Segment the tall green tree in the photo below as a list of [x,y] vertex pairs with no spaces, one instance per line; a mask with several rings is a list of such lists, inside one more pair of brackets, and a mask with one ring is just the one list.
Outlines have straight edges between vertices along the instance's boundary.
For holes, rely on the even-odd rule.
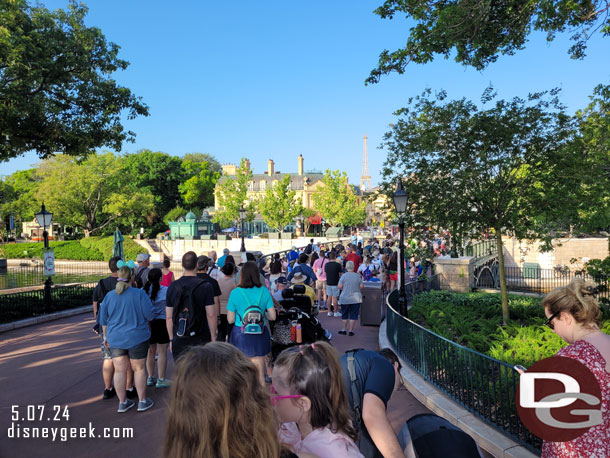
[[[40,181],[34,169],[29,169],[15,172],[4,180],[4,192],[2,197],[0,197],[0,211],[5,219],[13,215],[16,221],[32,221],[35,215],[40,209],[41,202],[38,201],[37,195],[37,191]],[[21,228],[16,228],[19,232]]]
[[181,166],[184,181],[179,184],[178,188],[184,204],[188,207],[196,207],[201,209],[214,204],[214,192],[215,186],[220,176],[220,172],[213,170],[209,161],[195,161],[183,159]]
[[132,177],[124,172],[117,158],[111,153],[89,155],[83,162],[67,155],[58,155],[39,164],[37,174],[42,180],[37,191],[38,200],[43,199],[48,210],[53,212],[55,221],[82,229],[87,237],[99,232],[110,224],[125,224],[132,228],[149,219],[154,207],[152,195],[139,189],[133,185]]
[[121,162],[121,166],[127,175],[133,178],[133,183],[140,192],[150,194],[154,201],[154,210],[159,220],[182,200],[179,188],[184,178],[181,159],[162,152],[154,152],[147,149],[143,149],[134,154],[127,154]]
[[128,62],[118,58],[119,46],[106,40],[100,29],[86,26],[83,22],[88,9],[82,4],[71,0],[67,10],[50,11],[40,5],[32,6],[25,0],[0,0],[0,161],[4,161],[34,149],[42,159],[59,152],[80,156],[104,145],[119,151],[124,141],[133,141],[135,134],[124,130],[121,121],[125,110],[128,119],[148,115],[148,107],[127,88],[118,85],[112,76],[116,71],[127,69]]
[[483,109],[465,99],[446,101],[444,91],[433,97],[430,91],[410,100],[409,106],[398,111],[399,118],[391,131],[386,134],[384,145],[389,152],[382,172],[386,185],[390,186],[400,177],[405,179],[411,202],[419,217],[432,224],[440,221],[450,226],[455,223],[476,233],[492,231],[495,235],[499,256],[503,319],[505,323],[509,320],[506,282],[501,235],[510,233],[519,238],[532,238],[543,235],[537,216],[549,207],[560,207],[552,188],[562,183],[554,181],[567,174],[560,168],[568,162],[564,158],[571,153],[568,148],[574,140],[575,128],[572,118],[566,115],[556,96],[555,90],[547,94],[533,94],[526,100],[518,98],[494,101],[494,94],[489,88],[483,95]]
[[209,170],[216,172],[221,173],[222,169],[221,165],[215,157],[210,154],[206,153],[199,153],[188,153],[183,156],[183,162],[190,161],[193,163],[200,163],[207,162]]
[[255,209],[255,202],[247,200],[248,183],[252,181],[253,175],[246,162],[246,158],[242,158],[234,176],[224,176],[219,182],[216,191],[219,207],[212,220],[224,227],[228,227],[239,221],[239,209],[243,206],[247,213],[246,221],[251,221],[254,219]]
[[358,225],[365,221],[366,217],[366,202],[360,202],[356,194],[353,186],[348,183],[347,175],[345,172],[326,170],[322,179],[323,186],[318,189],[313,195],[314,208],[320,213],[325,220],[333,226],[341,225],[346,226],[353,226]]
[[257,208],[266,223],[272,228],[279,232],[303,212],[303,207],[294,190],[290,189],[291,176],[287,173],[276,185],[267,189],[263,198],[257,204]]
[[582,1],[560,0],[553,1],[537,0],[529,2],[517,1],[454,1],[432,2],[421,0],[387,0],[373,12],[384,19],[392,19],[396,16],[404,16],[415,24],[409,24],[410,32],[405,46],[394,51],[384,50],[380,55],[378,65],[370,74],[367,83],[377,83],[381,76],[392,72],[403,73],[409,63],[429,63],[439,54],[447,59],[451,56],[458,62],[479,70],[496,61],[499,55],[511,55],[524,48],[530,34],[534,31],[546,32],[548,41],[552,41],[558,33],[570,31],[573,44],[568,51],[572,58],[584,58],[588,39],[595,33],[610,34],[609,4],[607,0],[590,0]]

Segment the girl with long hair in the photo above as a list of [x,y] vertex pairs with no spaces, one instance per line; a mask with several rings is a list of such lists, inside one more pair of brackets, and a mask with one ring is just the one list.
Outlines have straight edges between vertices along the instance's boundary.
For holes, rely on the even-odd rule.
[[271,400],[282,424],[279,432],[280,442],[288,446],[293,453],[305,452],[324,458],[344,457],[349,458],[363,458],[355,443],[357,433],[352,424],[349,406],[342,379],[342,372],[337,353],[331,345],[323,342],[317,342],[310,345],[289,348],[279,355],[274,367],[271,387],[272,395]]
[[227,320],[229,324],[235,323],[230,335],[229,342],[245,353],[255,364],[259,369],[260,381],[263,386],[265,382],[264,375],[264,364],[265,356],[271,353],[271,336],[266,323],[267,319],[272,321],[276,319],[276,313],[270,292],[261,282],[259,270],[255,262],[249,260],[242,267],[238,286],[230,294],[227,306]]
[[[166,302],[167,286],[160,285],[163,277],[162,270],[158,268],[152,268],[148,274],[148,281],[144,286],[144,290],[150,297],[154,310],[154,317],[150,324],[151,334],[146,366],[148,375],[147,380],[147,386],[156,386],[156,388],[165,388],[170,386],[171,382],[165,378],[167,365],[167,352],[169,344],[169,337],[166,322]],[[155,358],[156,353],[158,356],[157,368],[158,372],[158,379],[154,378]]]
[[212,457],[217,458],[278,458],[283,455],[278,441],[276,424],[268,392],[259,382],[258,369],[245,355],[232,345],[221,342],[212,342],[202,346],[195,346],[185,352],[177,364],[175,379],[172,389],[163,454],[164,458]]

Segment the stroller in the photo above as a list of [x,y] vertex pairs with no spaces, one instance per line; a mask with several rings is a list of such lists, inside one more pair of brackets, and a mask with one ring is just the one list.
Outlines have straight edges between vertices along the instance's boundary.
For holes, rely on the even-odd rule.
[[[285,311],[280,312],[273,326],[272,333],[272,362],[284,349],[303,344],[307,344],[322,340],[323,341],[329,342],[332,337],[331,333],[324,329],[316,317],[318,310],[312,305],[309,297],[305,295],[305,288],[301,285],[296,285],[291,289],[282,290],[282,300],[279,302]],[[297,342],[296,336],[293,330],[297,324],[301,325],[301,342]]]
[[408,420],[399,433],[399,441],[407,458],[443,458],[449,456],[455,458],[479,458],[483,456],[476,443],[469,435],[443,418],[433,414],[419,414]]

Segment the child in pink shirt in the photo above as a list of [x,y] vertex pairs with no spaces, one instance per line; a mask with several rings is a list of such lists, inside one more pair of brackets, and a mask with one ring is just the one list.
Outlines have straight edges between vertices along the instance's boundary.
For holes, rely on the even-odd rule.
[[332,346],[324,342],[318,342],[314,344],[290,348],[280,354],[273,369],[271,400],[282,423],[279,432],[279,440],[294,453],[309,453],[322,458],[364,458],[354,441],[357,437],[356,431],[352,425],[347,398],[343,385],[341,369],[338,356]]

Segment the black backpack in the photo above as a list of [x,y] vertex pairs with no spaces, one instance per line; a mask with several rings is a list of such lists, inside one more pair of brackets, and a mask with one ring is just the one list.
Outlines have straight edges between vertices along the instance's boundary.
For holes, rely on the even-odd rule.
[[144,271],[150,270],[148,268],[144,268],[144,269],[139,270],[136,274],[134,281],[136,283],[137,287],[138,288],[142,289],[144,285],[143,279],[142,278]]
[[205,313],[196,313],[194,293],[196,289],[206,282],[202,279],[198,279],[198,282],[191,287],[187,288],[181,288],[179,305],[174,313],[174,335],[177,335],[177,330],[180,319],[186,319],[185,331],[183,337],[191,337],[197,335],[203,324],[203,321],[207,319]]
[[362,416],[362,407],[361,403],[364,395],[359,391],[356,383],[357,377],[355,366],[355,354],[363,349],[361,348],[345,351],[350,382],[350,392],[353,403],[353,424],[358,428],[361,422]]

